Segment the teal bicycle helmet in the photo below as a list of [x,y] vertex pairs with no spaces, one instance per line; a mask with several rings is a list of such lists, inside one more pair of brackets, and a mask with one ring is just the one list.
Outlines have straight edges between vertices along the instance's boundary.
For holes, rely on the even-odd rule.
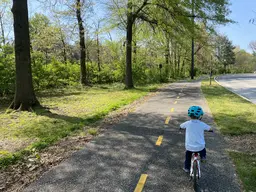
[[188,110],[188,116],[191,116],[189,117],[193,116],[197,118],[198,119],[202,116],[203,116],[204,113],[202,108],[199,106],[191,106]]

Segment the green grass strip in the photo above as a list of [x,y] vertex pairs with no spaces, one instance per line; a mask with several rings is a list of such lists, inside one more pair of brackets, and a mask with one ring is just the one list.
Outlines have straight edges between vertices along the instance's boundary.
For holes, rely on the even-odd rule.
[[[0,169],[4,168],[21,160],[26,156],[34,153],[34,151],[39,151],[55,143],[61,139],[75,133],[76,131],[81,132],[85,126],[89,126],[102,119],[111,112],[120,108],[144,96],[149,92],[156,89],[161,85],[146,85],[130,90],[124,90],[123,86],[115,85],[106,85],[92,88],[67,90],[56,92],[58,93],[50,92],[44,93],[44,96],[39,97],[40,101],[43,106],[49,106],[52,113],[44,109],[35,109],[34,113],[23,112],[17,113],[0,113],[0,140],[10,142],[10,145],[14,144],[13,142],[21,143],[24,141],[30,141],[25,145],[19,145],[23,148],[13,153],[5,150],[0,153]],[[90,129],[85,132],[92,135],[97,135],[97,129]]]
[[[256,105],[249,102],[222,87],[215,82],[212,82],[212,85],[210,86],[208,81],[203,81],[201,87],[213,115],[215,121],[222,134],[236,135],[251,134],[256,134]],[[256,154],[251,155],[243,153],[237,152],[231,152],[229,153],[235,164],[239,176],[243,183],[244,187],[246,191],[255,191],[256,187]]]
[[211,87],[208,81],[203,81],[201,87],[213,115],[215,121],[223,134],[238,135],[256,133],[256,105],[253,104],[247,101],[233,93],[227,90],[213,81]]
[[249,155],[244,153],[232,152],[231,152],[229,153],[233,160],[236,166],[236,169],[239,175],[239,176],[243,183],[245,190],[249,192],[250,190],[251,192],[256,190],[256,154],[252,155]]

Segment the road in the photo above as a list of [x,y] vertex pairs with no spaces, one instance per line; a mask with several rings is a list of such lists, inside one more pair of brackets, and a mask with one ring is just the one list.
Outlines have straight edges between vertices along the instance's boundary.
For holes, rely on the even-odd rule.
[[222,86],[239,95],[250,101],[255,104],[256,104],[256,74],[239,74],[237,75],[231,75],[219,76],[217,79],[217,80]]
[[[187,120],[187,109],[192,105],[201,105],[205,111],[204,121],[212,125],[214,125],[209,109],[201,92],[200,87],[200,82],[181,82],[174,83],[162,89],[154,96],[142,104],[119,123],[86,145],[84,149],[75,153],[67,160],[46,173],[38,180],[25,189],[25,192],[83,192],[132,192],[136,189],[139,191],[156,192],[193,192],[193,184],[189,180],[189,176],[182,170],[185,152],[184,141],[184,133],[178,130],[179,124]],[[202,165],[202,177],[199,182],[200,186],[200,191],[208,192],[239,192],[241,191],[237,177],[232,163],[225,150],[226,145],[222,137],[217,133],[206,133],[207,153],[208,162]]]

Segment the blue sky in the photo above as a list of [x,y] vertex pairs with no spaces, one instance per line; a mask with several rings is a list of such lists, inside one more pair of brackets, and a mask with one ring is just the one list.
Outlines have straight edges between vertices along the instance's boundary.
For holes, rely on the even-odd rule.
[[251,52],[251,51],[248,46],[251,41],[254,40],[256,41],[256,25],[249,23],[250,18],[255,18],[256,20],[256,0],[231,0],[232,6],[231,4],[230,10],[231,8],[232,12],[230,16],[231,19],[236,21],[238,23],[234,24],[230,24],[221,28],[220,26],[218,31],[228,36],[229,39],[232,40],[234,45],[239,45],[241,48]]

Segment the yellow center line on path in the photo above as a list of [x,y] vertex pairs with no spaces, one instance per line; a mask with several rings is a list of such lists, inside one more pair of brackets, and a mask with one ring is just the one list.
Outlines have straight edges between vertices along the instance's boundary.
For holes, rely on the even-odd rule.
[[171,112],[174,112],[174,108],[171,108]]
[[142,174],[136,187],[134,191],[135,192],[141,192],[143,189],[147,179],[148,175],[146,174]]
[[156,140],[156,145],[159,146],[161,145],[163,138],[163,136],[159,136],[157,142]]
[[171,118],[170,116],[166,118],[165,123],[165,124],[169,124],[169,122]]

